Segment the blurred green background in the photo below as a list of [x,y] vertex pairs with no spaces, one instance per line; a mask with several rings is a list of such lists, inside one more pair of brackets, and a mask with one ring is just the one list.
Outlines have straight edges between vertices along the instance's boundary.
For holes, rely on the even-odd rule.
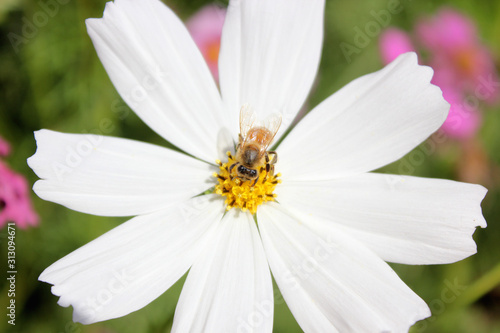
[[[0,0],[0,134],[12,144],[13,151],[7,161],[13,169],[25,175],[32,185],[37,179],[25,162],[36,150],[33,131],[43,128],[77,133],[98,131],[103,120],[111,120],[113,126],[108,135],[130,138],[165,145],[164,141],[125,106],[109,80],[94,50],[84,24],[85,18],[102,16],[105,0],[60,0],[58,12],[20,45],[14,47],[6,36],[11,32],[22,35],[24,20],[30,20],[41,8],[38,1]],[[396,173],[402,170],[417,176],[463,180],[463,168],[470,177],[490,189],[482,205],[488,228],[476,231],[474,237],[478,245],[478,254],[451,265],[419,266],[392,265],[404,281],[430,305],[434,316],[413,326],[411,332],[500,332],[500,174],[500,107],[483,107],[484,123],[473,144],[478,156],[470,167],[470,157],[463,153],[464,144],[450,139],[436,144],[436,149],[408,170],[400,165],[412,157],[411,153],[403,160],[387,167],[382,171]],[[58,297],[52,295],[48,284],[37,281],[38,275],[53,262],[123,222],[125,218],[98,217],[75,212],[53,203],[43,201],[32,194],[35,207],[41,219],[39,227],[17,231],[17,260],[16,327],[8,325],[4,312],[8,303],[6,279],[2,278],[0,284],[1,332],[169,332],[183,280],[145,308],[125,317],[87,326],[72,323],[72,308],[60,308],[57,304]],[[373,19],[369,11],[387,8],[388,0],[363,1],[327,0],[326,13],[325,42],[319,76],[308,103],[310,109],[332,93],[356,77],[382,68],[376,37],[348,62],[339,47],[341,42],[353,43],[354,27],[362,27]],[[491,49],[499,69],[500,51],[500,1],[401,1],[404,10],[391,18],[391,25],[410,31],[419,16],[432,14],[444,4],[469,15],[477,24],[482,40]],[[301,332],[277,291],[274,332]],[[182,19],[186,19],[210,1],[198,0],[164,0]],[[1,268],[6,262],[6,228],[0,230]],[[452,301],[448,300],[450,290],[458,297]],[[226,6],[228,1],[220,1],[219,5]]]

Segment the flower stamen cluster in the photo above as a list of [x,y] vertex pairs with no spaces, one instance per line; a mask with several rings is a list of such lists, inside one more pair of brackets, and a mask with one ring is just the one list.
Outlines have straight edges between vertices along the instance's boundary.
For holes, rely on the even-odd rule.
[[277,178],[282,175],[279,173],[275,175],[271,170],[268,175],[265,167],[260,168],[258,181],[248,180],[243,181],[234,175],[234,171],[230,172],[231,167],[236,161],[230,152],[228,152],[228,162],[223,163],[219,160],[216,160],[220,170],[219,174],[215,173],[212,176],[217,177],[218,183],[215,187],[215,193],[220,195],[226,197],[225,204],[228,211],[233,208],[239,208],[244,212],[248,210],[250,213],[255,214],[258,206],[269,201],[274,201],[277,195],[273,193],[277,184],[282,182]]

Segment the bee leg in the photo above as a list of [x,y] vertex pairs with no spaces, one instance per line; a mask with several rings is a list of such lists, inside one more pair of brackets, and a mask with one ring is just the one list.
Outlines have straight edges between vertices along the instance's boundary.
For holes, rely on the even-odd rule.
[[266,174],[264,178],[263,179],[263,183],[267,180],[268,174],[268,167],[267,158],[266,160],[266,166],[265,168],[263,167],[260,168],[259,178],[260,176],[260,175],[264,170],[264,169],[266,170]]
[[265,157],[266,173],[266,178],[269,173],[270,169],[270,162],[268,152],[265,153]]
[[251,186],[254,187],[258,181],[259,179],[259,175],[255,180]]
[[271,159],[270,164],[274,165],[275,164],[276,164],[278,160],[278,156],[277,152],[273,151],[269,151],[265,153],[270,155],[272,154],[273,156],[272,161]]
[[[277,153],[274,151],[270,151],[265,153],[266,165],[266,179],[269,174],[274,174],[274,165],[277,161]],[[273,157],[270,161],[269,155],[273,154]]]
[[234,167],[240,164],[239,162],[236,162],[232,164],[229,169],[229,175],[231,176],[231,180],[232,180],[236,177],[232,176],[232,171]]

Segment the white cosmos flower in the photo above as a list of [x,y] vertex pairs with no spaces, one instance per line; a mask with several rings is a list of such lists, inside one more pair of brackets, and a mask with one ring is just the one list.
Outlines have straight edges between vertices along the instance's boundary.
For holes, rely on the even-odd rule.
[[37,153],[27,162],[40,178],[33,189],[42,198],[85,213],[107,216],[136,216],[53,264],[41,274],[40,280],[53,284],[52,292],[59,297],[60,306],[74,306],[74,321],[86,324],[116,318],[138,310],[161,295],[189,270],[176,310],[173,332],[272,332],[273,294],[271,271],[296,320],[305,332],[404,332],[417,321],[431,315],[426,303],[403,283],[385,261],[408,264],[438,264],[456,262],[477,252],[472,236],[476,226],[486,227],[479,205],[487,190],[480,186],[445,180],[367,173],[403,157],[442,125],[449,107],[438,88],[430,84],[432,69],[418,65],[416,54],[405,54],[383,69],[353,81],[312,110],[279,145],[277,170],[283,182],[276,187],[277,201],[260,205],[255,216],[236,208],[225,213],[224,198],[215,193],[195,196],[214,186],[214,162],[237,138],[239,109],[248,102],[262,118],[277,110],[285,114],[279,135],[287,128],[306,98],[318,67],[322,42],[324,0],[231,0],[224,26],[220,59],[220,93],[186,28],[173,12],[158,0],[117,0],[107,5],[102,19],[87,19],[88,31],[102,62],[121,97],[156,132],[192,156],[149,144],[119,138],[37,131]]

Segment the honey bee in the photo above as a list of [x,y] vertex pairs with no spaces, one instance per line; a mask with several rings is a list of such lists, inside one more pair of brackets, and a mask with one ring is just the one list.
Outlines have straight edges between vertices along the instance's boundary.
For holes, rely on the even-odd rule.
[[274,174],[274,165],[277,161],[277,153],[274,151],[266,151],[273,140],[281,124],[281,114],[274,114],[270,116],[263,122],[257,122],[255,114],[246,104],[240,111],[240,126],[239,143],[236,150],[235,162],[230,166],[229,175],[235,170],[236,175],[231,178],[237,177],[243,181],[253,181],[252,187],[256,184],[259,179],[261,172],[266,171],[266,179],[269,174]]

